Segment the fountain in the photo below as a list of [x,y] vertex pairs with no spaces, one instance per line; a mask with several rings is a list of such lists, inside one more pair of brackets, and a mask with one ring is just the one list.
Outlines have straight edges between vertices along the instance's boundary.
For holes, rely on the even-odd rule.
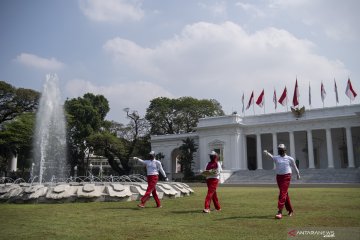
[[[0,202],[21,203],[44,203],[104,201],[126,201],[139,200],[145,193],[147,187],[146,178],[140,175],[120,176],[103,176],[100,168],[99,178],[92,174],[92,164],[90,164],[90,176],[77,176],[77,166],[74,167],[74,176],[68,176],[67,173],[70,173],[70,168],[67,163],[66,156],[67,149],[66,144],[66,129],[65,118],[58,86],[58,78],[56,74],[48,74],[46,78],[36,118],[36,127],[34,145],[34,155],[35,163],[32,163],[29,182],[22,179],[13,180],[9,178],[0,179]],[[187,196],[194,192],[187,184],[176,182],[159,182],[157,186],[158,195],[160,199],[167,197],[171,198]]]
[[43,181],[43,180],[48,181],[51,179],[66,179],[65,172],[69,172],[66,163],[66,128],[65,119],[60,93],[58,86],[58,78],[56,74],[47,74],[46,79],[41,97],[38,111],[36,117],[36,122],[35,141],[34,148],[35,170],[34,174],[39,178],[40,185]]

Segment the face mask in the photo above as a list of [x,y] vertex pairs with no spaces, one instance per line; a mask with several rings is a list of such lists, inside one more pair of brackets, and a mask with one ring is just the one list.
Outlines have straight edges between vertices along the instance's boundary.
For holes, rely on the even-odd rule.
[[285,154],[285,150],[281,149],[278,149],[278,154],[280,155],[284,155]]

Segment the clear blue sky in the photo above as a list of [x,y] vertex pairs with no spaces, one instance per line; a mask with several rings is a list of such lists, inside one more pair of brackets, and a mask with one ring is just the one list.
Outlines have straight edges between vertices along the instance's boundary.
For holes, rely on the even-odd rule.
[[[247,1],[243,0],[225,1],[203,0],[186,1],[178,0],[39,0],[1,0],[0,5],[0,79],[18,87],[30,88],[41,91],[47,73],[58,73],[63,99],[81,96],[87,92],[102,94],[109,100],[111,109],[107,119],[126,122],[123,108],[128,107],[144,114],[150,100],[161,96],[172,97],[191,96],[197,98],[217,99],[228,114],[234,111],[242,112],[241,95],[245,93],[245,103],[254,89],[255,99],[265,88],[265,112],[275,112],[272,97],[275,88],[278,98],[286,85],[291,101],[296,77],[299,82],[300,104],[308,108],[308,89],[311,84],[313,108],[321,107],[320,86],[323,81],[326,90],[325,107],[335,106],[334,77],[338,86],[340,105],[349,105],[349,100],[344,94],[347,78],[351,79],[354,89],[360,94],[360,37],[359,18],[360,0],[269,0]],[[256,105],[255,112],[260,114],[264,111]],[[277,111],[286,111],[286,107],[278,106]],[[352,103],[360,103],[360,96]],[[245,114],[252,115],[252,107]]]

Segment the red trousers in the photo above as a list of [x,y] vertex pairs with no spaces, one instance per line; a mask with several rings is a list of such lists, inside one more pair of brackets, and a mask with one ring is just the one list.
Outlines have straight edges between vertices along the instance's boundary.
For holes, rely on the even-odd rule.
[[278,208],[281,212],[285,204],[285,207],[288,212],[292,212],[293,210],[290,200],[289,194],[288,193],[288,189],[290,184],[291,178],[291,174],[289,173],[290,174],[278,175],[277,174],[276,178],[279,189]]
[[156,185],[158,181],[158,175],[148,175],[147,178],[148,186],[145,195],[141,198],[141,202],[144,206],[146,202],[150,197],[151,192],[152,194],[157,206],[159,207],[161,204],[156,191]]
[[219,179],[214,178],[210,178],[206,180],[208,189],[207,195],[205,199],[205,209],[210,209],[211,200],[213,201],[214,205],[217,210],[221,209],[218,199],[216,191],[219,181]]

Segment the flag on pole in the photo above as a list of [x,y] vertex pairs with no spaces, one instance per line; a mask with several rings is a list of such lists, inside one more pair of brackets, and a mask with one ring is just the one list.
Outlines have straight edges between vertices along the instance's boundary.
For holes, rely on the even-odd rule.
[[311,108],[311,90],[310,81],[309,84],[309,105]]
[[250,108],[250,107],[254,102],[254,93],[253,90],[249,100],[248,104],[246,108],[246,110]]
[[264,89],[263,89],[256,102],[257,105],[262,108],[264,104],[264,99],[265,101],[264,96]]
[[242,99],[242,113],[244,113],[244,94],[243,92]]
[[275,107],[275,111],[277,108],[277,100],[276,91],[274,88],[273,100]]
[[287,91],[286,86],[278,102],[282,105],[284,106],[287,105]]
[[349,77],[348,80],[347,85],[345,93],[349,98],[350,100],[354,100],[357,95],[357,94],[353,88]]
[[324,105],[324,100],[326,96],[326,92],[323,84],[321,81],[321,98]]
[[294,88],[293,102],[293,106],[295,107],[299,105],[299,93],[297,80],[296,78],[295,90]]
[[339,102],[338,94],[337,85],[334,77],[334,89],[336,97],[336,103],[340,103]]

